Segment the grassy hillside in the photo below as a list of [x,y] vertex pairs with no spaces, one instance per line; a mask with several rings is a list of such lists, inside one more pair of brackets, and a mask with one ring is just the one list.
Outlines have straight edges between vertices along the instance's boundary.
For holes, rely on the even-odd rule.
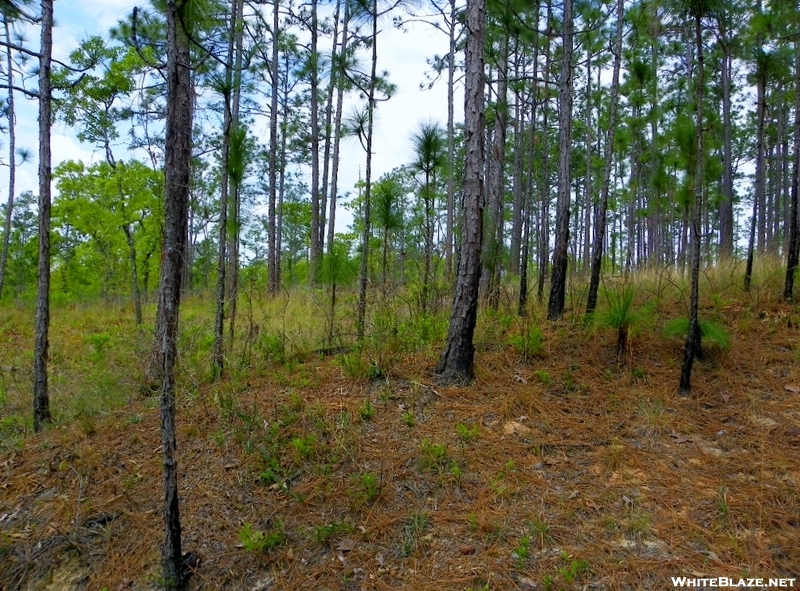
[[[622,279],[608,281],[597,317],[588,324],[580,315],[584,294],[579,288],[567,295],[573,311],[554,324],[535,305],[526,319],[513,316],[515,296],[509,289],[499,312],[481,310],[477,335],[477,380],[469,388],[439,387],[432,376],[448,320],[445,299],[433,315],[419,316],[410,295],[374,296],[370,336],[362,346],[353,346],[350,320],[354,305],[344,296],[334,323],[339,338],[329,342],[325,292],[294,292],[272,302],[250,290],[239,305],[238,342],[225,380],[210,382],[213,304],[199,297],[187,300],[182,319],[178,436],[184,549],[200,555],[189,589],[301,590],[310,589],[672,589],[671,576],[800,577],[800,341],[800,311],[779,301],[781,274],[763,271],[750,293],[742,292],[735,272],[706,275],[701,316],[707,325],[704,360],[694,369],[692,397],[677,396],[683,338],[673,335],[685,313],[688,290],[680,278],[662,273],[637,278],[627,307]],[[147,589],[157,586],[162,535],[159,400],[139,395],[140,377],[152,334],[133,325],[131,310],[99,303],[55,309],[52,327],[52,401],[56,424],[40,436],[31,434],[30,384],[32,309],[0,308],[0,589]],[[625,326],[625,345],[618,351],[620,326]]]

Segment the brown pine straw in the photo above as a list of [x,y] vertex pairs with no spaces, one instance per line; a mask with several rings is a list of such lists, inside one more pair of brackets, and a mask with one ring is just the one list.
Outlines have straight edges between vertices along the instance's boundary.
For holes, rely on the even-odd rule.
[[[399,360],[387,382],[348,380],[330,359],[306,359],[306,383],[286,386],[295,374],[279,366],[251,378],[249,386],[232,390],[236,413],[225,418],[217,400],[225,385],[209,386],[196,397],[183,396],[178,410],[181,502],[185,549],[202,557],[189,589],[307,589],[440,590],[545,588],[618,590],[672,588],[671,576],[790,577],[800,575],[800,395],[785,388],[799,386],[797,312],[791,307],[773,304],[751,317],[743,310],[728,310],[723,321],[733,340],[729,353],[713,353],[695,369],[691,399],[676,396],[682,343],[665,338],[655,326],[633,336],[628,366],[617,365],[613,330],[543,322],[545,349],[527,365],[503,339],[481,346],[477,358],[477,381],[472,387],[440,387],[431,376],[436,354],[413,354]],[[77,579],[88,589],[155,588],[159,575],[159,545],[162,540],[160,438],[157,405],[133,397],[130,407],[97,418],[92,435],[73,424],[26,439],[23,448],[0,455],[0,590],[43,589],[52,576]],[[245,522],[263,533],[282,525],[287,542],[262,554],[244,549],[238,534]],[[262,452],[277,455],[287,480],[273,487],[259,478],[266,465]],[[446,460],[436,467],[424,464],[423,441],[446,447]],[[381,491],[374,501],[365,500],[360,477],[368,472],[378,476]],[[342,523],[347,531],[320,542],[317,527]],[[312,436],[310,456],[301,457],[290,441]],[[282,445],[270,448],[269,428],[280,420]],[[359,411],[368,397],[375,411],[371,420],[360,420]],[[458,424],[477,429],[477,438],[459,438]],[[587,565],[570,580],[568,570],[581,559]],[[406,426],[403,413],[413,411],[417,424]],[[511,420],[525,428],[506,432]],[[529,558],[518,554],[527,539]],[[248,427],[246,414],[259,419]]]

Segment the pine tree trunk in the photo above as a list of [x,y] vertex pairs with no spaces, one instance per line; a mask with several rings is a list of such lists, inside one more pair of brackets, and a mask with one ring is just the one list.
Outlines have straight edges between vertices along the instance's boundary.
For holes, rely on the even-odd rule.
[[311,0],[311,42],[310,119],[311,179],[311,223],[309,279],[309,284],[313,286],[317,282],[322,251],[320,240],[321,232],[320,209],[320,177],[319,144],[320,139],[319,126],[319,98],[318,79],[319,75],[318,60],[318,37],[317,0]]
[[280,257],[277,236],[277,220],[276,215],[278,172],[278,83],[280,77],[279,68],[279,0],[273,0],[272,53],[271,58],[272,92],[270,106],[271,117],[270,122],[269,161],[268,236],[268,293],[273,296],[277,294],[279,285],[279,273]]
[[3,14],[6,43],[7,88],[8,92],[6,108],[6,113],[8,120],[9,162],[8,160],[9,172],[8,198],[6,208],[4,226],[2,250],[0,254],[0,299],[1,301],[5,283],[11,231],[16,185],[16,153],[15,112],[13,67],[10,44],[11,43],[9,21],[9,15]]
[[571,187],[571,154],[573,93],[572,88],[572,61],[574,28],[573,15],[573,0],[565,0],[563,22],[563,44],[561,68],[559,83],[559,156],[558,189],[555,236],[551,290],[548,305],[548,319],[557,320],[564,312],[568,258],[570,201]]
[[49,408],[48,373],[50,302],[50,280],[51,174],[51,148],[50,143],[52,114],[51,87],[52,34],[53,26],[53,0],[41,0],[41,46],[39,60],[39,160],[38,267],[37,300],[35,322],[34,367],[33,375],[34,387],[34,430],[38,432],[51,422],[51,414]]
[[727,26],[727,15],[719,18],[722,55],[721,82],[723,96],[722,101],[723,136],[723,173],[722,188],[719,206],[720,258],[722,262],[729,262],[733,254],[734,217],[733,212],[733,156],[732,133],[731,90],[732,58]]
[[593,241],[591,271],[586,311],[587,316],[593,314],[596,308],[601,271],[607,220],[608,205],[611,183],[612,164],[618,115],[619,97],[619,85],[621,65],[624,13],[624,5],[623,0],[617,0],[617,15],[614,48],[614,60],[610,101],[609,125],[604,152],[604,168],[600,202],[595,222],[595,231]]
[[452,278],[453,270],[453,263],[455,216],[455,136],[454,113],[454,93],[456,38],[455,33],[457,16],[455,0],[450,0],[451,13],[448,25],[449,40],[447,106],[448,110],[447,133],[448,167],[447,199],[445,253],[445,275],[448,282]]
[[164,498],[165,540],[162,554],[164,586],[169,591],[182,589],[185,581],[181,547],[181,531],[177,480],[178,474],[175,419],[176,374],[178,325],[182,278],[187,237],[192,125],[192,86],[189,65],[190,56],[188,35],[182,29],[177,0],[167,0],[167,111],[165,153],[165,204],[164,251],[159,294],[159,308],[163,310],[164,331],[160,349],[163,378],[161,392],[161,429],[164,473]]
[[795,93],[794,116],[794,162],[791,186],[791,200],[789,226],[789,239],[787,268],[786,272],[784,292],[784,299],[788,302],[793,302],[793,288],[795,275],[798,264],[798,252],[800,248],[800,239],[798,229],[798,193],[800,189],[800,55],[800,40],[795,40]]
[[436,369],[439,379],[444,382],[457,383],[469,382],[473,377],[474,352],[473,337],[477,315],[479,282],[481,269],[481,254],[483,215],[483,164],[485,155],[484,140],[484,43],[483,39],[484,21],[484,0],[467,0],[467,39],[465,69],[465,145],[466,157],[464,177],[462,233],[455,294],[446,344]]
[[692,235],[691,286],[689,328],[685,348],[680,380],[680,396],[689,396],[691,388],[690,384],[693,362],[700,349],[699,304],[699,271],[701,259],[701,216],[703,204],[704,183],[703,174],[704,155],[703,104],[704,69],[704,59],[702,39],[702,21],[699,12],[695,16],[695,37],[697,57],[696,92],[696,114],[697,158],[694,174],[694,205],[692,219]]
[[360,265],[359,292],[357,307],[357,335],[360,341],[365,336],[369,252],[370,224],[370,208],[372,165],[372,155],[375,97],[377,77],[376,71],[377,65],[377,38],[378,30],[377,26],[378,16],[377,0],[373,0],[371,5],[372,13],[372,56],[367,108],[368,112],[366,147],[366,164],[363,212],[362,256]]

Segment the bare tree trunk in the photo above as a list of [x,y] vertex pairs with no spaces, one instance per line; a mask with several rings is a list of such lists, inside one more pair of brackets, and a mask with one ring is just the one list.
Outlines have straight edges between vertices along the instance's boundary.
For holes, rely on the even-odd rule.
[[359,340],[363,339],[365,332],[367,287],[368,277],[369,244],[370,232],[370,207],[372,164],[372,152],[375,102],[377,58],[377,36],[378,32],[377,23],[378,17],[377,0],[373,0],[371,5],[372,11],[372,56],[367,109],[368,113],[366,147],[366,162],[364,200],[362,247],[362,255],[360,267],[359,288],[359,294],[357,308],[357,335]]
[[[541,171],[539,176],[542,182],[539,188],[540,196],[540,210],[538,224],[538,266],[537,299],[540,304],[543,302],[544,290],[549,264],[550,185],[549,172],[549,130],[548,126],[549,110],[549,90],[547,80],[544,84],[544,94],[541,151]],[[548,25],[548,35],[545,45],[545,80],[549,77],[551,66],[551,51],[549,35],[550,30]],[[552,16],[552,0],[547,0],[547,6],[545,22],[550,23]]]
[[33,374],[34,386],[34,429],[37,433],[52,421],[49,407],[48,376],[50,300],[50,271],[51,181],[51,150],[50,143],[52,112],[51,89],[52,30],[53,26],[53,0],[41,0],[41,46],[39,58],[39,163],[38,264],[37,302],[35,320],[34,370]]
[[697,57],[696,94],[696,110],[697,160],[694,177],[694,196],[695,200],[692,221],[692,237],[691,286],[689,328],[685,348],[680,380],[680,396],[689,396],[691,388],[690,384],[692,367],[695,357],[700,353],[699,300],[699,271],[701,259],[701,216],[703,204],[704,184],[703,174],[704,152],[703,108],[704,60],[702,37],[702,23],[700,11],[695,14],[695,37]]
[[[338,178],[340,159],[340,147],[345,79],[343,73],[337,68],[335,73],[337,101],[332,134],[334,138],[333,148],[329,211],[328,220],[328,253],[332,258],[334,249],[336,212],[338,185]],[[350,17],[349,3],[345,2],[345,10],[342,29],[342,38],[340,55],[344,56],[346,52]],[[336,298],[334,293],[331,298]]]
[[[232,231],[229,235],[230,244],[229,253],[228,295],[229,309],[229,325],[228,344],[229,350],[233,349],[236,322],[239,280],[239,252],[241,237],[241,200],[240,187],[241,179],[227,171],[230,180],[230,191],[232,210]],[[233,32],[235,39],[235,57],[233,65],[233,78],[231,116],[231,129],[239,131],[239,115],[241,96],[241,87],[243,51],[243,16],[244,0],[236,0],[236,15]],[[243,157],[239,153],[238,158]]]
[[139,287],[137,263],[137,253],[130,225],[126,223],[122,226],[129,252],[131,268],[131,283],[133,298],[135,313],[135,319],[137,327],[142,325],[143,319],[141,300],[141,292]]
[[604,152],[604,163],[603,180],[600,203],[596,217],[592,253],[591,273],[587,301],[586,315],[592,315],[596,308],[601,271],[607,220],[608,202],[610,191],[614,144],[616,133],[618,110],[619,84],[621,65],[624,13],[624,0],[617,0],[617,15],[614,48],[614,60],[610,101],[609,125]]
[[342,0],[336,0],[332,38],[332,45],[330,61],[330,69],[325,110],[324,133],[324,143],[322,167],[322,177],[320,213],[319,235],[320,253],[324,253],[326,224],[326,210],[328,194],[328,186],[330,171],[332,143],[333,143],[332,124],[337,76],[336,71],[336,63],[339,55],[337,51],[339,34],[340,15]]
[[309,284],[313,286],[317,282],[322,251],[321,246],[320,199],[319,192],[320,184],[319,139],[318,102],[318,41],[317,0],[311,0],[311,7],[311,82],[310,104],[311,162],[311,235],[309,277]]
[[184,257],[186,252],[191,150],[192,114],[192,84],[189,65],[190,56],[188,36],[182,27],[177,0],[167,0],[167,110],[165,156],[165,205],[164,250],[159,295],[159,306],[163,311],[164,330],[159,353],[162,364],[161,413],[161,428],[164,475],[164,498],[165,540],[162,554],[164,586],[169,591],[182,589],[185,581],[184,564],[181,551],[181,531],[177,480],[178,474],[175,420],[176,374],[178,325]]
[[233,122],[231,103],[231,90],[233,74],[234,46],[234,30],[236,26],[237,17],[236,13],[238,2],[231,4],[230,27],[228,42],[228,50],[225,67],[225,87],[223,91],[223,116],[221,178],[221,187],[217,276],[216,306],[214,336],[214,342],[212,352],[212,368],[216,379],[221,378],[224,370],[224,330],[229,244],[228,228],[229,210],[229,193],[230,177],[229,172],[231,144],[231,133]]
[[[511,274],[518,274],[520,270],[520,259],[523,219],[522,179],[523,143],[523,125],[522,121],[523,101],[518,90],[515,94],[514,125],[514,150],[512,192],[512,219],[511,236],[509,253],[510,257],[509,270]],[[518,79],[520,75],[520,63],[523,59],[518,52],[515,64],[515,72],[514,77]],[[524,60],[522,69],[524,72]]]
[[794,162],[791,186],[791,201],[790,212],[788,257],[784,291],[784,299],[788,302],[793,302],[793,292],[794,278],[798,263],[798,250],[800,250],[800,239],[798,229],[798,193],[800,189],[800,40],[795,40],[795,93],[794,116]]
[[563,20],[563,44],[561,68],[559,83],[559,163],[558,196],[556,218],[556,231],[553,258],[552,283],[548,305],[548,319],[555,320],[563,314],[565,298],[568,257],[571,180],[571,158],[572,104],[573,100],[572,83],[572,61],[574,28],[573,15],[573,0],[565,0]]
[[723,97],[722,103],[723,119],[723,172],[722,189],[719,207],[720,259],[724,262],[729,261],[733,254],[733,164],[731,98],[731,87],[732,59],[727,21],[727,15],[723,14],[719,20],[722,55],[721,82]]
[[268,293],[273,296],[277,294],[279,285],[279,276],[280,256],[277,235],[277,222],[276,213],[278,174],[278,101],[279,61],[279,0],[273,0],[272,52],[271,61],[272,92],[270,106],[271,117],[270,122],[269,173],[268,226]]
[[441,381],[461,383],[468,382],[473,378],[474,352],[473,337],[477,314],[479,281],[481,269],[481,254],[483,215],[483,163],[485,154],[484,139],[484,44],[483,40],[484,20],[484,0],[467,0],[467,39],[465,69],[465,144],[466,158],[464,178],[464,190],[462,235],[455,295],[446,344],[436,370]]
[[4,286],[7,266],[15,194],[16,166],[16,150],[15,115],[13,63],[11,58],[9,15],[4,13],[3,17],[6,41],[7,85],[8,92],[6,113],[8,120],[9,158],[9,175],[8,196],[4,226],[2,252],[0,256],[0,299],[1,301]]
[[454,84],[456,41],[455,31],[457,14],[456,9],[456,0],[450,0],[451,11],[449,25],[448,84],[447,92],[448,110],[447,135],[448,165],[447,201],[445,251],[445,275],[448,283],[452,276],[453,270],[453,244],[455,217],[455,206],[454,202],[455,196],[455,149],[454,126]]

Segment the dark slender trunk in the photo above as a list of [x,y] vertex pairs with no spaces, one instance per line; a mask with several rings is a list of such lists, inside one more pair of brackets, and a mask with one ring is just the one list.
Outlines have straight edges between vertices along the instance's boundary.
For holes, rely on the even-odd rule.
[[451,11],[449,25],[448,84],[447,92],[448,110],[447,135],[448,167],[447,200],[445,250],[445,273],[448,283],[452,277],[453,271],[453,263],[452,259],[454,247],[453,242],[455,218],[455,150],[454,117],[454,84],[455,68],[456,38],[455,34],[457,13],[455,0],[450,0]]
[[226,295],[228,285],[227,280],[229,249],[228,223],[230,202],[229,195],[230,177],[229,170],[230,166],[231,136],[233,121],[231,102],[232,75],[234,56],[234,31],[236,24],[236,16],[237,2],[231,4],[230,26],[225,76],[225,88],[223,94],[223,117],[221,175],[219,234],[217,270],[216,303],[214,334],[214,342],[212,350],[212,367],[215,378],[220,378],[224,370],[224,330]]
[[563,51],[559,84],[559,169],[555,240],[553,258],[552,282],[548,307],[548,319],[557,320],[563,313],[565,300],[568,259],[570,203],[571,185],[571,156],[572,106],[573,98],[572,87],[573,19],[573,0],[565,0],[563,22]]
[[[230,245],[229,249],[228,298],[229,333],[228,338],[228,346],[231,351],[234,343],[238,298],[239,276],[239,253],[241,237],[241,208],[240,179],[228,172],[230,179],[231,214],[232,230],[229,234]],[[233,65],[233,80],[231,114],[231,129],[239,131],[239,115],[241,96],[241,87],[243,51],[243,0],[236,0],[236,16],[233,33],[235,40],[235,57]],[[243,155],[236,156],[241,159]],[[240,161],[238,165],[245,164]]]
[[318,277],[322,252],[321,237],[320,194],[319,196],[320,182],[319,142],[320,141],[319,124],[319,98],[318,79],[319,75],[318,62],[318,37],[317,0],[311,0],[311,42],[310,119],[311,179],[311,235],[309,275],[309,282],[312,286],[316,284]]
[[720,258],[723,262],[729,261],[733,254],[733,155],[731,101],[731,87],[732,59],[727,21],[727,15],[720,18],[720,32],[722,52],[721,84],[723,95],[722,105],[723,125],[723,172],[722,189],[719,206]]
[[798,250],[800,250],[800,239],[798,229],[798,193],[800,189],[800,40],[795,40],[795,93],[794,116],[794,161],[791,185],[791,202],[790,211],[788,256],[784,292],[784,299],[788,302],[793,302],[793,289],[795,273],[798,265]]
[[52,421],[49,407],[48,376],[50,302],[50,273],[51,179],[51,150],[50,143],[52,112],[51,93],[51,74],[53,11],[53,0],[41,0],[41,46],[39,60],[39,162],[38,267],[37,300],[35,322],[34,368],[33,374],[34,388],[34,429],[37,433]]
[[357,335],[360,341],[364,337],[366,316],[370,228],[370,207],[372,164],[372,154],[377,62],[377,23],[378,17],[377,0],[372,1],[372,56],[368,98],[368,113],[366,147],[366,161],[363,222],[364,226],[362,237],[362,255],[360,267],[359,288],[359,294],[357,308]]
[[141,302],[141,292],[139,287],[137,261],[137,253],[132,233],[129,224],[124,224],[122,228],[126,238],[126,241],[129,251],[131,270],[131,282],[132,294],[135,312],[135,319],[137,327],[141,325],[143,321],[142,307]]
[[689,328],[685,348],[680,380],[680,394],[687,397],[690,393],[691,372],[694,360],[700,349],[699,306],[699,271],[701,259],[701,217],[703,202],[704,185],[703,174],[704,152],[703,107],[704,61],[702,38],[702,21],[699,12],[695,17],[695,37],[697,57],[696,92],[696,123],[697,145],[697,160],[694,173],[694,209],[692,219],[692,235],[691,286]]
[[270,126],[269,169],[268,230],[268,293],[273,296],[277,294],[279,285],[279,276],[280,256],[277,237],[277,218],[276,214],[278,170],[278,84],[280,76],[279,69],[279,0],[273,0],[273,30],[271,64],[271,70],[272,94],[270,104],[270,111],[271,115]]
[[[334,139],[333,148],[329,204],[328,227],[328,253],[331,258],[334,250],[336,210],[338,186],[338,178],[340,159],[340,146],[345,78],[342,72],[338,68],[331,75],[335,76],[336,86],[336,109],[332,131]],[[342,29],[342,38],[340,55],[344,56],[346,52],[350,17],[349,4],[345,1],[345,10]]]
[[[541,304],[543,300],[545,283],[549,266],[550,190],[549,157],[549,86],[546,80],[549,76],[551,68],[551,51],[549,37],[545,45],[545,73],[544,92],[541,151],[541,171],[539,177],[541,181],[539,189],[540,195],[540,208],[538,224],[538,267],[537,300]],[[548,23],[548,36],[550,31],[549,25],[552,17],[552,0],[547,0],[547,6],[545,22]]]
[[0,256],[0,299],[1,301],[5,282],[11,231],[11,224],[13,215],[16,172],[16,139],[15,126],[14,75],[10,44],[11,40],[10,35],[9,16],[5,13],[3,17],[6,42],[7,89],[8,93],[6,113],[8,120],[9,158],[9,174],[8,198],[6,207],[2,249]]
[[445,382],[469,382],[473,377],[474,352],[473,335],[477,317],[478,293],[481,268],[481,252],[483,217],[483,199],[484,123],[484,44],[483,40],[484,18],[484,0],[467,0],[467,39],[465,69],[465,147],[466,157],[464,177],[462,234],[456,288],[445,348],[436,369],[439,379]]
[[190,54],[188,37],[182,27],[177,0],[167,0],[167,111],[165,153],[165,204],[164,249],[159,295],[159,304],[164,322],[163,340],[160,344],[160,357],[162,364],[161,413],[161,429],[164,475],[164,498],[165,540],[162,554],[164,586],[169,591],[182,589],[185,581],[184,565],[181,550],[181,528],[179,515],[177,450],[176,445],[175,410],[177,346],[179,312],[187,237],[192,128],[192,84],[189,65]]
[[328,194],[328,186],[330,171],[330,162],[333,138],[332,131],[332,124],[337,76],[336,69],[341,4],[343,0],[337,0],[334,15],[334,22],[332,38],[332,47],[330,61],[330,74],[328,84],[324,126],[324,142],[322,166],[322,178],[320,212],[319,234],[320,256],[324,253],[324,243],[326,227],[326,210]]
[[619,83],[621,64],[624,12],[624,5],[623,0],[617,0],[617,15],[614,50],[614,61],[610,102],[609,125],[604,152],[604,168],[600,202],[595,221],[595,229],[592,252],[591,273],[587,300],[586,315],[592,315],[596,308],[601,271],[607,220],[608,203],[610,191],[613,158],[618,112]]
[[[512,214],[511,235],[509,253],[509,270],[511,274],[520,274],[520,257],[523,220],[523,204],[522,193],[523,175],[522,171],[523,153],[523,125],[522,121],[523,101],[520,92],[515,92],[514,127],[514,149],[512,191]],[[520,77],[520,62],[523,58],[518,53],[515,63],[515,79]],[[522,69],[524,72],[524,61]]]

